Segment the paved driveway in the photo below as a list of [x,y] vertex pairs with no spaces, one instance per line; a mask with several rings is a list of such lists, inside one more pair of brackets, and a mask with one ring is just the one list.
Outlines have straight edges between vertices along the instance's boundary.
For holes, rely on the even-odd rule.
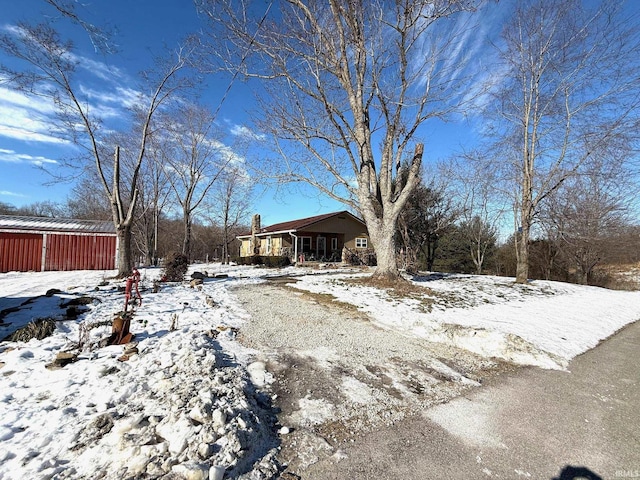
[[570,372],[550,371],[531,368],[497,378],[487,385],[453,401],[427,410],[420,416],[414,416],[361,438],[338,455],[315,464],[304,475],[303,479],[528,479],[591,479],[640,478],[640,322],[636,322],[590,351],[574,359],[569,366]]

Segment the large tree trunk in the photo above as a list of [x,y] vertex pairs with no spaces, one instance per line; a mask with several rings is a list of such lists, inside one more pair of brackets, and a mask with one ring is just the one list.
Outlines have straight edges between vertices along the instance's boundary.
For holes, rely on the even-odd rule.
[[377,222],[379,227],[374,229],[369,229],[369,235],[376,253],[377,265],[372,277],[388,281],[398,281],[400,274],[397,265],[395,238],[395,221],[385,220],[384,217]]
[[120,224],[117,229],[118,247],[117,261],[118,277],[123,278],[129,276],[131,273],[133,265],[132,250],[131,246],[132,238],[131,226]]
[[528,280],[529,262],[529,245],[530,227],[528,218],[523,218],[522,223],[521,232],[518,232],[515,243],[516,249],[516,257],[517,261],[516,270],[516,283],[526,284]]
[[189,262],[191,261],[191,246],[192,228],[192,224],[191,217],[189,213],[185,212],[183,221],[184,233],[182,253],[186,256]]

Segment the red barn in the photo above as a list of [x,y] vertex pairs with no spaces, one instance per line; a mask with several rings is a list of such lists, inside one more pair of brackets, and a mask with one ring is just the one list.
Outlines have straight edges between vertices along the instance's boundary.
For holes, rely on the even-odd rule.
[[117,241],[115,228],[112,222],[69,219],[0,215],[0,272],[17,271],[56,271],[79,270],[107,270],[115,268]]

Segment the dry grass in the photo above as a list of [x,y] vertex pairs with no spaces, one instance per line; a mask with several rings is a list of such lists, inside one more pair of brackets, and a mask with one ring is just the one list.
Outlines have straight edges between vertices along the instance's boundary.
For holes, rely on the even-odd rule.
[[640,290],[640,264],[636,263],[635,264],[615,265],[604,265],[595,268],[591,280],[591,284],[609,289],[631,291]]
[[392,280],[370,276],[362,278],[352,279],[345,280],[345,283],[357,286],[373,287],[385,291],[392,299],[399,300],[410,299],[419,301],[424,311],[429,312],[435,302],[434,299],[435,294],[430,288],[417,285],[408,281],[401,277],[397,279]]
[[356,305],[340,301],[334,295],[323,293],[317,293],[299,289],[289,285],[292,283],[296,283],[298,280],[292,277],[277,277],[268,279],[270,284],[297,294],[306,300],[313,301],[319,304],[338,307],[351,312],[359,311]]
[[42,318],[40,319],[36,319],[25,326],[17,330],[10,335],[3,339],[3,341],[22,342],[27,342],[34,338],[41,340],[53,334],[55,327],[55,320],[50,318]]

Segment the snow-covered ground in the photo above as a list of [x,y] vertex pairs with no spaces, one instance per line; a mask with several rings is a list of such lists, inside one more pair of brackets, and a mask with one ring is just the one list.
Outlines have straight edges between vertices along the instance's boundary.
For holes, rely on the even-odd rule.
[[[26,343],[3,342],[0,347],[0,479],[83,478],[129,478],[145,474],[154,479],[171,472],[190,478],[223,478],[224,473],[233,478],[272,478],[277,471],[275,459],[277,441],[269,399],[257,393],[247,374],[246,364],[251,352],[240,347],[234,338],[236,329],[245,320],[228,294],[225,279],[207,279],[201,289],[182,284],[163,285],[157,294],[146,289],[132,324],[138,351],[125,361],[119,361],[125,351],[123,346],[85,348],[74,362],[61,369],[46,369],[60,351],[77,351],[81,325],[109,323],[89,330],[91,344],[110,335],[113,315],[124,308],[123,293],[116,288],[125,282],[107,279],[116,272],[76,272],[10,273],[0,275],[1,309],[19,306],[29,299],[56,288],[65,292],[49,297],[40,297],[3,317],[0,339],[33,319],[48,317],[62,318],[66,312],[59,305],[81,295],[94,297],[89,311],[77,320],[58,321],[55,335]],[[251,277],[266,273],[256,269],[247,269],[230,282],[254,281]],[[143,271],[143,285],[150,287],[159,270]]]
[[[362,274],[289,268],[280,270],[200,264],[190,270],[207,271],[209,275],[227,273],[229,278],[206,279],[201,287],[190,288],[188,283],[163,285],[156,294],[149,289],[160,270],[143,270],[143,303],[137,309],[131,329],[136,335],[137,349],[124,360],[124,346],[97,347],[96,342],[111,334],[110,322],[123,305],[123,293],[116,289],[125,282],[108,279],[116,272],[56,272],[0,274],[0,321],[0,339],[35,318],[53,317],[63,319],[65,312],[59,305],[84,294],[93,298],[88,311],[76,320],[60,320],[53,335],[42,340],[0,343],[0,478],[126,478],[145,474],[154,479],[172,473],[188,478],[271,478],[277,476],[278,428],[269,397],[256,388],[273,379],[260,362],[254,362],[255,352],[240,345],[235,334],[250,318],[229,289],[262,281],[263,276],[288,275],[296,278],[295,288],[334,295],[339,301],[354,304],[380,326],[406,335],[461,346],[481,355],[550,368],[563,368],[571,358],[585,351],[630,322],[640,319],[640,292],[622,292],[550,282],[515,285],[511,279],[457,275],[435,275],[413,278],[414,287],[400,294],[363,285],[357,281]],[[76,361],[60,369],[46,369],[60,351],[77,351],[81,330],[91,334]],[[62,291],[50,297],[43,296],[52,287]]]
[[485,276],[435,274],[411,279],[412,283],[421,288],[402,298],[378,289],[357,284],[358,275],[338,279],[325,276],[311,276],[303,278],[294,286],[318,293],[329,293],[341,301],[355,305],[380,326],[432,341],[450,343],[485,356],[501,358],[518,364],[539,366],[546,368],[564,368],[570,359],[588,350],[627,324],[640,319],[640,292],[619,291],[547,281],[535,281],[525,285],[515,284],[512,278]]

